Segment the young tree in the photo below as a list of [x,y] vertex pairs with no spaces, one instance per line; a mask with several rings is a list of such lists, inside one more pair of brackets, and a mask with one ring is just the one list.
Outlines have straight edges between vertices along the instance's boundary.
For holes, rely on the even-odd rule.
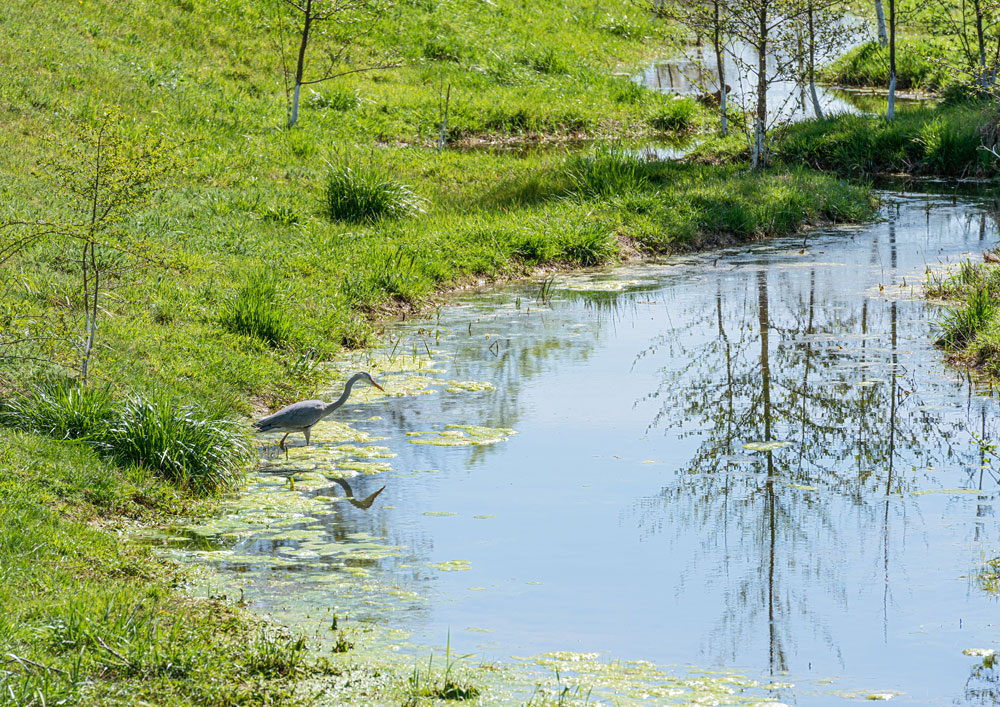
[[[842,14],[839,5],[832,0],[728,0],[727,8],[728,26],[732,37],[744,43],[753,54],[749,57],[734,54],[735,63],[754,85],[754,91],[746,93],[753,103],[746,107],[753,116],[750,139],[753,168],[758,170],[767,164],[769,148],[767,137],[775,122],[783,118],[781,109],[769,114],[767,102],[768,89],[776,80],[795,79],[801,54],[799,47],[808,45],[813,59],[829,51],[828,46],[839,41],[844,33],[837,30]],[[799,26],[807,22],[810,12],[814,18],[814,30],[809,41],[803,44]],[[825,27],[822,32],[817,28],[815,18],[823,15]]]
[[[838,8],[820,0],[804,0],[804,13],[795,24],[799,39],[796,47],[798,70],[796,79],[803,88],[803,93],[808,90],[814,113],[817,117],[824,117],[818,94],[815,77],[817,63],[836,56],[849,46],[852,39],[861,28]],[[803,96],[803,110],[805,110],[805,100]]]
[[134,230],[134,219],[164,178],[177,164],[174,150],[163,137],[134,124],[115,110],[109,110],[92,123],[58,143],[60,157],[43,162],[41,176],[53,185],[66,204],[52,218],[13,220],[0,224],[0,265],[6,265],[22,252],[43,241],[54,240],[60,245],[59,259],[77,275],[77,288],[71,298],[83,315],[83,336],[72,336],[80,361],[79,366],[70,366],[78,371],[82,382],[87,381],[97,340],[98,324],[105,294],[129,274],[159,262],[149,241]]
[[[390,5],[389,0],[278,0],[275,42],[280,53],[288,113],[288,128],[294,127],[298,121],[301,90],[303,86],[317,84],[350,74],[399,66],[398,62],[383,61],[361,67],[351,66],[349,53],[365,35],[370,34],[382,19]],[[307,68],[307,58],[310,48],[324,56],[318,62],[318,68]],[[294,43],[295,68],[288,67],[286,46]]]
[[896,23],[895,0],[889,0],[889,79],[887,113],[887,121],[894,121],[895,96],[896,78],[896,44],[895,37]]
[[[995,0],[937,0],[930,7],[928,23],[933,34],[955,41],[960,50],[965,65],[957,68],[969,74],[973,82],[983,89],[987,89],[995,82],[998,59],[1000,61],[1000,38],[997,33],[998,7]],[[987,53],[994,44],[998,48],[991,61],[987,64]]]
[[678,2],[668,6],[661,2],[656,8],[658,14],[674,20],[690,30],[697,36],[710,36],[714,57],[715,73],[718,78],[718,103],[720,115],[720,131],[723,136],[728,135],[727,96],[726,73],[725,64],[726,44],[729,38],[726,16],[726,0],[694,0],[690,2]]
[[753,84],[753,91],[746,93],[752,104],[745,107],[752,116],[750,140],[753,169],[762,169],[768,161],[767,136],[771,123],[767,105],[768,87],[777,80],[794,76],[796,35],[792,26],[804,13],[802,0],[729,0],[728,7],[729,27],[733,37],[743,42],[752,52],[752,57],[735,55],[734,60],[743,75]]
[[875,0],[875,5],[877,24],[878,39],[880,46],[885,47],[888,41],[886,28],[884,8],[881,0]]

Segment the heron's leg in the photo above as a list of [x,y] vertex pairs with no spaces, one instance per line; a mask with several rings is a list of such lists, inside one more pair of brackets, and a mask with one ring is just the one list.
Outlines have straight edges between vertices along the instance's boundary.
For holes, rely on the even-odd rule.
[[311,428],[305,428],[304,431],[306,446],[310,446],[310,438]]

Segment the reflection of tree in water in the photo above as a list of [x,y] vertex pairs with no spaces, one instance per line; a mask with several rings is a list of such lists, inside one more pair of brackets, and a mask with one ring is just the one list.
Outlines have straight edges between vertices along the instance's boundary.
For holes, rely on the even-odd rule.
[[995,655],[990,655],[982,658],[980,662],[972,668],[964,688],[964,704],[973,705],[987,705],[991,706],[1000,704],[1000,674],[996,671],[997,659]]
[[[637,288],[630,288],[628,292],[580,292],[560,290],[556,298],[543,304],[523,298],[520,310],[491,301],[489,308],[456,308],[447,312],[438,326],[418,325],[403,330],[411,340],[403,347],[421,351],[425,340],[448,354],[448,378],[459,380],[485,380],[496,388],[486,394],[468,393],[446,393],[409,400],[402,399],[383,414],[398,429],[419,428],[421,416],[467,424],[518,429],[523,407],[523,390],[545,375],[587,361],[607,334],[614,335],[613,326],[627,314],[626,309],[634,304]],[[488,445],[468,447],[469,464],[473,465],[500,448]],[[429,461],[436,454],[431,447],[406,451],[410,454],[424,454]],[[580,304],[594,314],[588,317],[580,317]]]
[[[836,637],[814,608],[816,587],[846,608],[848,591],[841,576],[839,529],[849,514],[855,527],[881,527],[880,569],[885,583],[884,622],[890,601],[891,523],[910,503],[898,493],[913,487],[916,468],[971,463],[974,451],[954,444],[963,424],[949,416],[928,414],[900,359],[898,304],[865,300],[851,310],[817,306],[815,269],[805,281],[775,269],[757,269],[751,296],[725,297],[721,281],[715,299],[685,321],[684,327],[658,337],[650,351],[684,363],[663,369],[663,383],[647,397],[663,404],[650,429],[671,424],[679,436],[701,441],[673,484],[638,506],[639,525],[647,534],[674,527],[679,540],[696,528],[704,551],[691,560],[690,572],[705,558],[721,557],[709,576],[727,588],[723,612],[713,632],[712,649],[741,656],[760,634],[760,621],[767,624],[768,664],[773,672],[788,670],[794,621],[805,618],[838,656]],[[750,452],[742,446],[750,441],[760,443],[764,451]],[[791,446],[769,449],[768,444],[789,441]],[[716,334],[704,339],[709,324]]]

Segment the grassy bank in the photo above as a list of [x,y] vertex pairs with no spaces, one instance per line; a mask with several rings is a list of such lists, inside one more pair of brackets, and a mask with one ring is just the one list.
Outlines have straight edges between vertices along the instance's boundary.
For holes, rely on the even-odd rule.
[[997,174],[1000,160],[980,147],[996,142],[997,108],[989,104],[975,102],[924,107],[903,107],[898,110],[894,121],[888,122],[881,116],[838,115],[822,119],[807,120],[787,127],[775,138],[775,154],[778,161],[809,166],[817,169],[859,176],[890,173],[955,177],[991,177]]
[[[52,188],[51,161],[73,164],[74,136],[110,105],[120,105],[128,126],[145,125],[175,145],[178,164],[154,196],[120,225],[120,237],[142,246],[143,272],[116,271],[102,305],[89,391],[103,391],[70,420],[77,399],[48,402],[32,392],[40,380],[71,378],[84,319],[75,242],[48,235],[0,263],[0,322],[51,322],[71,335],[22,345],[0,370],[4,433],[0,446],[0,655],[0,704],[279,704],[299,701],[304,680],[342,684],[345,669],[308,656],[301,641],[256,623],[231,602],[187,602],[178,590],[184,574],[108,528],[162,522],[211,509],[212,495],[233,486],[246,457],[230,422],[314,393],[325,375],[316,362],[340,349],[370,343],[381,313],[424,306],[434,294],[465,283],[523,276],[541,268],[593,266],[635,256],[790,233],[813,225],[870,218],[873,208],[869,190],[796,168],[749,175],[733,168],[646,162],[621,146],[514,153],[431,149],[443,118],[442,96],[451,86],[447,132],[452,141],[520,142],[687,133],[705,121],[703,108],[646,91],[622,77],[675,36],[675,31],[626,0],[556,4],[517,2],[398,3],[351,51],[352,66],[386,58],[398,68],[359,73],[307,90],[298,128],[286,131],[284,95],[266,5],[186,0],[161,4],[94,2],[48,12],[23,2],[0,9],[0,51],[9,79],[0,85],[0,219],[74,223],[73,202]],[[197,466],[231,441],[233,457]]]
[[957,271],[930,276],[926,288],[926,296],[944,301],[946,305],[939,323],[939,337],[936,343],[951,355],[956,362],[962,365],[980,370],[992,378],[1000,376],[1000,305],[1000,269],[993,263],[976,263],[966,260]]
[[0,441],[0,598],[4,609],[0,618],[0,705],[85,704],[237,704],[290,703],[295,679],[329,669],[308,660],[299,641],[274,628],[251,622],[229,602],[191,602],[178,596],[176,585],[184,576],[143,549],[99,527],[111,523],[158,521],[194,509],[172,486],[137,467],[125,469],[102,462],[92,450],[37,435],[6,431]]
[[[951,55],[943,42],[914,35],[898,37],[897,54],[897,91],[938,92],[956,81],[953,69],[949,69],[946,62]],[[876,41],[870,41],[852,48],[820,70],[820,81],[837,86],[887,88],[889,83],[889,52]]]

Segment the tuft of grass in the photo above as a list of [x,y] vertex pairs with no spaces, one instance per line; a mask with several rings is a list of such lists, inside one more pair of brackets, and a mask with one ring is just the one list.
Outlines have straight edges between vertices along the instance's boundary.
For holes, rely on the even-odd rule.
[[559,245],[561,257],[566,260],[587,267],[605,263],[612,259],[617,252],[617,248],[614,236],[608,229],[597,226],[593,226],[565,234]]
[[481,689],[467,680],[463,679],[456,674],[455,668],[458,661],[469,656],[465,655],[452,658],[450,651],[450,632],[446,650],[445,669],[440,678],[436,677],[433,670],[433,654],[429,657],[426,674],[422,672],[415,666],[409,680],[409,698],[403,703],[408,707],[420,704],[423,699],[432,699],[458,701],[473,700],[481,694]]
[[141,466],[186,491],[201,494],[234,488],[242,481],[244,470],[252,459],[253,449],[246,431],[218,414],[207,413],[194,407],[178,405],[168,399],[133,396],[121,402],[114,401],[105,390],[75,387],[46,387],[36,388],[6,401],[0,410],[0,423],[8,427],[47,435],[62,440],[75,440],[93,447],[99,454],[123,467]]
[[986,287],[976,287],[960,303],[949,307],[938,323],[941,333],[937,340],[936,344],[952,350],[967,348],[976,338],[981,331],[991,324],[1000,309],[1000,305],[995,298]]
[[385,219],[394,219],[423,212],[425,200],[416,195],[411,188],[392,179],[380,168],[362,165],[356,170],[345,164],[330,165],[326,178],[324,207],[326,214],[331,220],[358,223],[372,222]]
[[565,169],[575,192],[587,197],[612,197],[627,192],[644,188],[648,182],[646,171],[647,165],[643,159],[618,145],[602,143],[591,154],[571,157],[567,162]]
[[976,574],[976,578],[981,590],[994,594],[1000,593],[1000,556],[996,556],[986,561]]
[[305,673],[306,669],[308,651],[305,637],[289,637],[277,632],[262,629],[255,637],[247,652],[246,665],[251,672],[268,677],[293,677]]
[[655,130],[666,132],[680,132],[692,129],[695,125],[698,113],[698,107],[694,100],[687,98],[678,98],[666,101],[657,106],[647,119],[648,124]]
[[294,330],[290,316],[284,306],[277,275],[272,270],[261,267],[249,275],[246,282],[233,297],[226,301],[220,318],[222,325],[234,333],[252,337],[274,346],[289,342],[294,337]]
[[307,105],[311,108],[318,109],[328,109],[336,111],[344,112],[353,110],[358,107],[360,103],[360,99],[357,91],[342,89],[334,89],[321,92],[310,90],[309,96],[306,100]]
[[114,404],[107,389],[64,384],[51,384],[35,387],[26,394],[13,397],[0,406],[0,423],[4,426],[42,434],[61,440],[98,440],[115,416]]
[[165,398],[146,398],[135,396],[124,400],[114,420],[95,442],[101,452],[122,466],[135,465],[146,467],[181,488],[200,494],[235,488],[242,481],[244,471],[252,457],[253,449],[245,430],[219,415],[206,412],[190,406],[180,406]]
[[615,102],[621,104],[635,105],[644,103],[653,93],[643,85],[628,78],[618,78],[612,84],[612,97]]

